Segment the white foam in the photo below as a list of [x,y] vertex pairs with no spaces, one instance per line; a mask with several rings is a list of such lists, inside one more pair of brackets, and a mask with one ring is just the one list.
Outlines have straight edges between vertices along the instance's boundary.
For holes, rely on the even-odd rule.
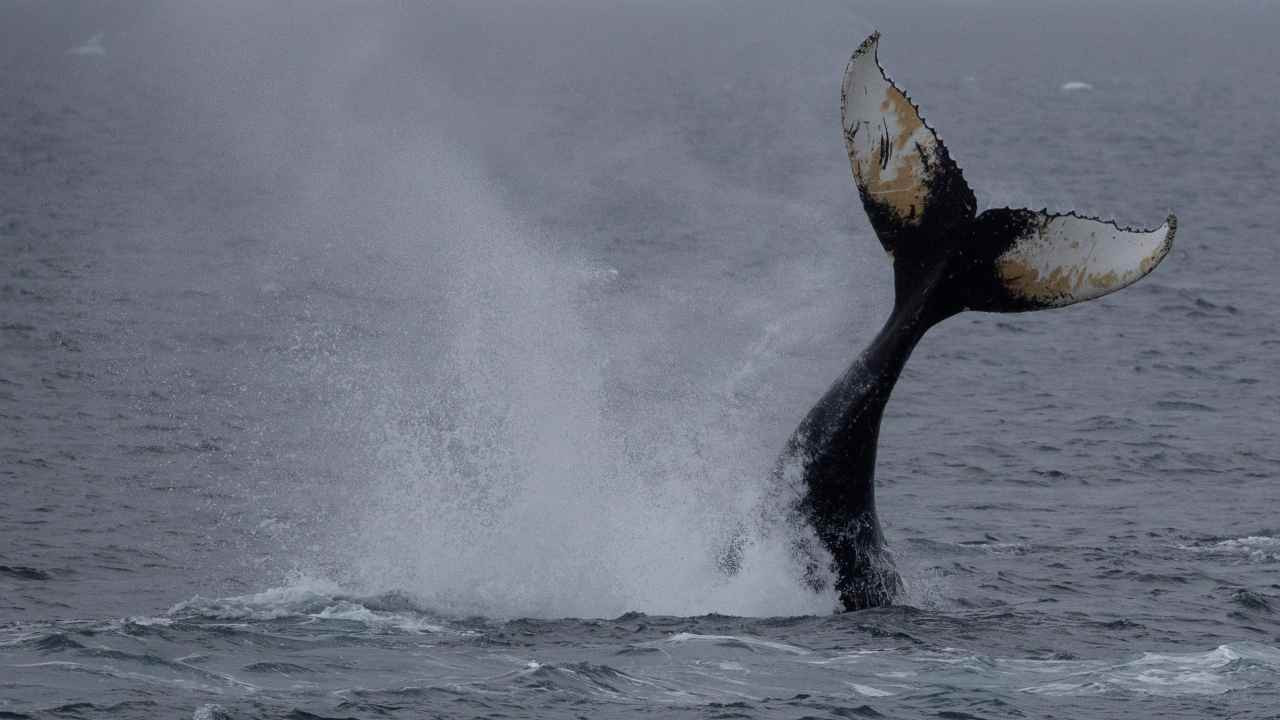
[[895,695],[895,693],[870,686],[851,682],[844,683],[858,694],[865,696],[872,697],[886,697]]
[[146,627],[170,627],[173,623],[172,618],[164,617],[136,616],[126,617],[124,622],[129,624]]
[[1093,85],[1089,83],[1080,81],[1069,81],[1061,85],[1060,90],[1064,92],[1071,92],[1090,91],[1094,89]]
[[767,648],[794,655],[808,655],[811,651],[795,646],[748,636],[718,635],[707,635],[684,632],[674,634],[664,641],[672,644],[691,642],[739,642],[750,646]]
[[312,616],[319,619],[347,620],[361,623],[374,628],[391,628],[410,633],[439,633],[448,631],[444,626],[428,621],[424,618],[407,614],[375,611],[357,603],[341,601],[334,605],[326,607]]
[[192,613],[211,618],[227,620],[270,620],[303,614],[306,606],[312,603],[322,603],[342,592],[340,587],[331,581],[307,577],[282,587],[272,588],[258,593],[224,598],[207,598],[197,595],[189,600],[177,603],[167,613],[172,616]]
[[1239,666],[1240,660],[1251,663],[1270,678],[1280,669],[1280,650],[1252,643],[1235,643],[1199,653],[1147,653],[1130,661],[1115,663],[1099,661],[1003,661],[1000,666],[1030,673],[1048,673],[1061,675],[1052,681],[1033,684],[1020,689],[1024,692],[1049,695],[1098,694],[1117,691],[1156,696],[1217,695],[1250,687],[1252,683],[1248,673]]
[[[174,605],[169,612],[170,616],[191,614],[210,619],[247,621],[266,621],[290,617],[304,617],[319,620],[343,620],[361,623],[375,629],[393,629],[410,633],[428,633],[449,632],[448,628],[413,611],[397,612],[371,609],[339,585],[323,578],[301,577],[290,584],[256,593],[222,598],[206,598],[198,596]],[[140,624],[172,624],[173,618],[129,619]]]
[[210,703],[199,707],[193,712],[192,720],[216,720],[225,716],[225,712],[220,705]]
[[1239,538],[1229,539],[1206,544],[1181,544],[1174,546],[1180,549],[1193,552],[1209,554],[1219,554],[1239,557],[1252,562],[1271,562],[1280,561],[1280,537],[1268,536],[1247,536]]
[[[807,661],[811,664],[820,665],[856,664],[868,656],[882,654],[885,650],[875,649],[865,649],[841,654],[830,658],[818,659]],[[881,677],[888,677],[888,675],[881,675]]]

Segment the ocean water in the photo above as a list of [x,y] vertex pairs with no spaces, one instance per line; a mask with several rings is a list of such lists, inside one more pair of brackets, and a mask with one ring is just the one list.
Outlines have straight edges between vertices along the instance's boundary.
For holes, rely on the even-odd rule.
[[[1280,11],[1264,3],[914,3],[357,3],[44,3],[0,4],[0,718],[628,717],[1268,718],[1280,716],[1279,284],[1280,166],[1270,149],[1280,132]],[[797,585],[783,549],[757,544],[736,578],[716,572],[716,553],[761,492],[772,460],[801,416],[888,316],[892,277],[853,190],[838,126],[838,85],[848,53],[879,28],[881,61],[942,136],[983,205],[1069,209],[1149,227],[1176,211],[1179,237],[1161,268],[1129,290],[1056,312],[957,316],[929,333],[906,368],[881,428],[878,506],[908,592],[900,606],[847,614]]]

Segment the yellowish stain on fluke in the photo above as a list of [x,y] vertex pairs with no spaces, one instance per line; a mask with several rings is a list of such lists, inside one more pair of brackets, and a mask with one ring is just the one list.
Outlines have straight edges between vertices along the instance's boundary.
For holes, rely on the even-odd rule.
[[[865,95],[848,98],[846,102],[862,110],[853,112],[853,128],[846,128],[848,154],[858,185],[905,224],[919,225],[928,197],[931,169],[937,165],[936,139],[906,95],[885,78],[874,57],[875,35],[860,50],[854,61],[863,60],[861,82],[848,89]],[[879,104],[864,94],[881,92]],[[878,105],[878,113],[867,112]]]

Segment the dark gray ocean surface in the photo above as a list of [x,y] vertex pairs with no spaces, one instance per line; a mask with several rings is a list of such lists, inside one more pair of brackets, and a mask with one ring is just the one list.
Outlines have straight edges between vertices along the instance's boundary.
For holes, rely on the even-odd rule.
[[[1280,718],[1280,242],[1280,42],[1280,7],[1272,3],[754,2],[262,3],[0,2],[0,718],[605,718]],[[835,598],[802,590],[785,549],[757,541],[732,579],[717,571],[716,557],[764,487],[768,468],[797,421],[877,330],[891,304],[891,271],[857,199],[841,138],[837,92],[848,54],[878,27],[881,61],[939,131],[983,205],[1075,210],[1145,227],[1179,214],[1174,251],[1149,279],[1107,298],[1052,312],[957,316],[926,335],[899,384],[881,430],[878,508],[908,590],[901,606],[835,616]]]

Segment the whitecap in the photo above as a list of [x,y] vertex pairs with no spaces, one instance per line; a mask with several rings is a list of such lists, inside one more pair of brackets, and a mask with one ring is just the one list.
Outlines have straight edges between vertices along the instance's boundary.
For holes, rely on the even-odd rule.
[[67,54],[83,56],[101,56],[106,54],[105,48],[101,45],[104,35],[103,33],[97,33],[81,45],[67,50]]
[[193,713],[192,720],[224,720],[231,717],[229,713],[224,708],[218,704],[210,703],[198,707]]
[[1198,553],[1215,554],[1234,556],[1254,562],[1269,562],[1280,561],[1280,537],[1268,536],[1248,536],[1206,543],[1179,544],[1175,546],[1179,549]]
[[414,634],[438,633],[477,634],[471,630],[450,630],[412,607],[385,607],[385,596],[370,598],[354,597],[330,581],[313,578],[302,578],[292,584],[251,594],[221,598],[207,598],[198,595],[175,605],[168,612],[168,618],[146,619],[153,624],[171,623],[174,616],[212,620],[256,622],[293,618],[309,623],[321,621],[345,621],[359,623],[374,631],[396,631]]
[[[262,283],[259,287],[259,292],[266,296],[277,297],[281,295],[285,292],[285,287],[281,283],[274,281],[269,281]],[[270,519],[267,519],[274,522],[274,519]]]
[[310,616],[319,619],[352,621],[361,623],[373,628],[384,629],[394,629],[410,633],[439,633],[448,631],[445,627],[438,624],[429,622],[425,619],[411,614],[374,611],[358,603],[346,601],[340,601],[334,605],[325,607],[320,612]]
[[143,627],[168,627],[172,625],[174,621],[170,618],[164,617],[138,616],[130,616],[124,619],[125,624]]
[[1090,91],[1094,89],[1093,85],[1089,83],[1080,81],[1069,81],[1061,85],[1060,90],[1064,92],[1069,92]]
[[878,649],[866,649],[862,650],[857,650],[827,658],[807,661],[811,665],[827,665],[850,664],[856,663],[867,656],[880,654],[887,651]]
[[168,615],[196,615],[212,619],[229,620],[270,620],[299,615],[308,614],[309,609],[329,603],[341,590],[335,583],[320,579],[304,578],[291,585],[266,590],[258,593],[222,598],[208,598],[198,595],[186,601],[180,602],[170,608]]
[[871,697],[886,697],[893,696],[895,693],[870,686],[851,682],[844,683],[860,695]]
[[720,642],[735,642],[744,644],[749,646],[766,648],[794,655],[806,655],[811,654],[809,650],[788,644],[765,640],[748,636],[718,635],[706,635],[684,632],[679,632],[664,640],[670,644],[701,641]]
[[1146,653],[1128,662],[1112,663],[1101,661],[1051,661],[1055,663],[1038,670],[1030,665],[1037,661],[1008,661],[1001,663],[1004,667],[1033,672],[1066,673],[1048,682],[1038,683],[1020,688],[1022,692],[1049,695],[1072,695],[1123,692],[1166,697],[1189,695],[1218,695],[1251,687],[1261,681],[1271,682],[1280,667],[1280,650],[1255,643],[1233,643],[1200,653]]

